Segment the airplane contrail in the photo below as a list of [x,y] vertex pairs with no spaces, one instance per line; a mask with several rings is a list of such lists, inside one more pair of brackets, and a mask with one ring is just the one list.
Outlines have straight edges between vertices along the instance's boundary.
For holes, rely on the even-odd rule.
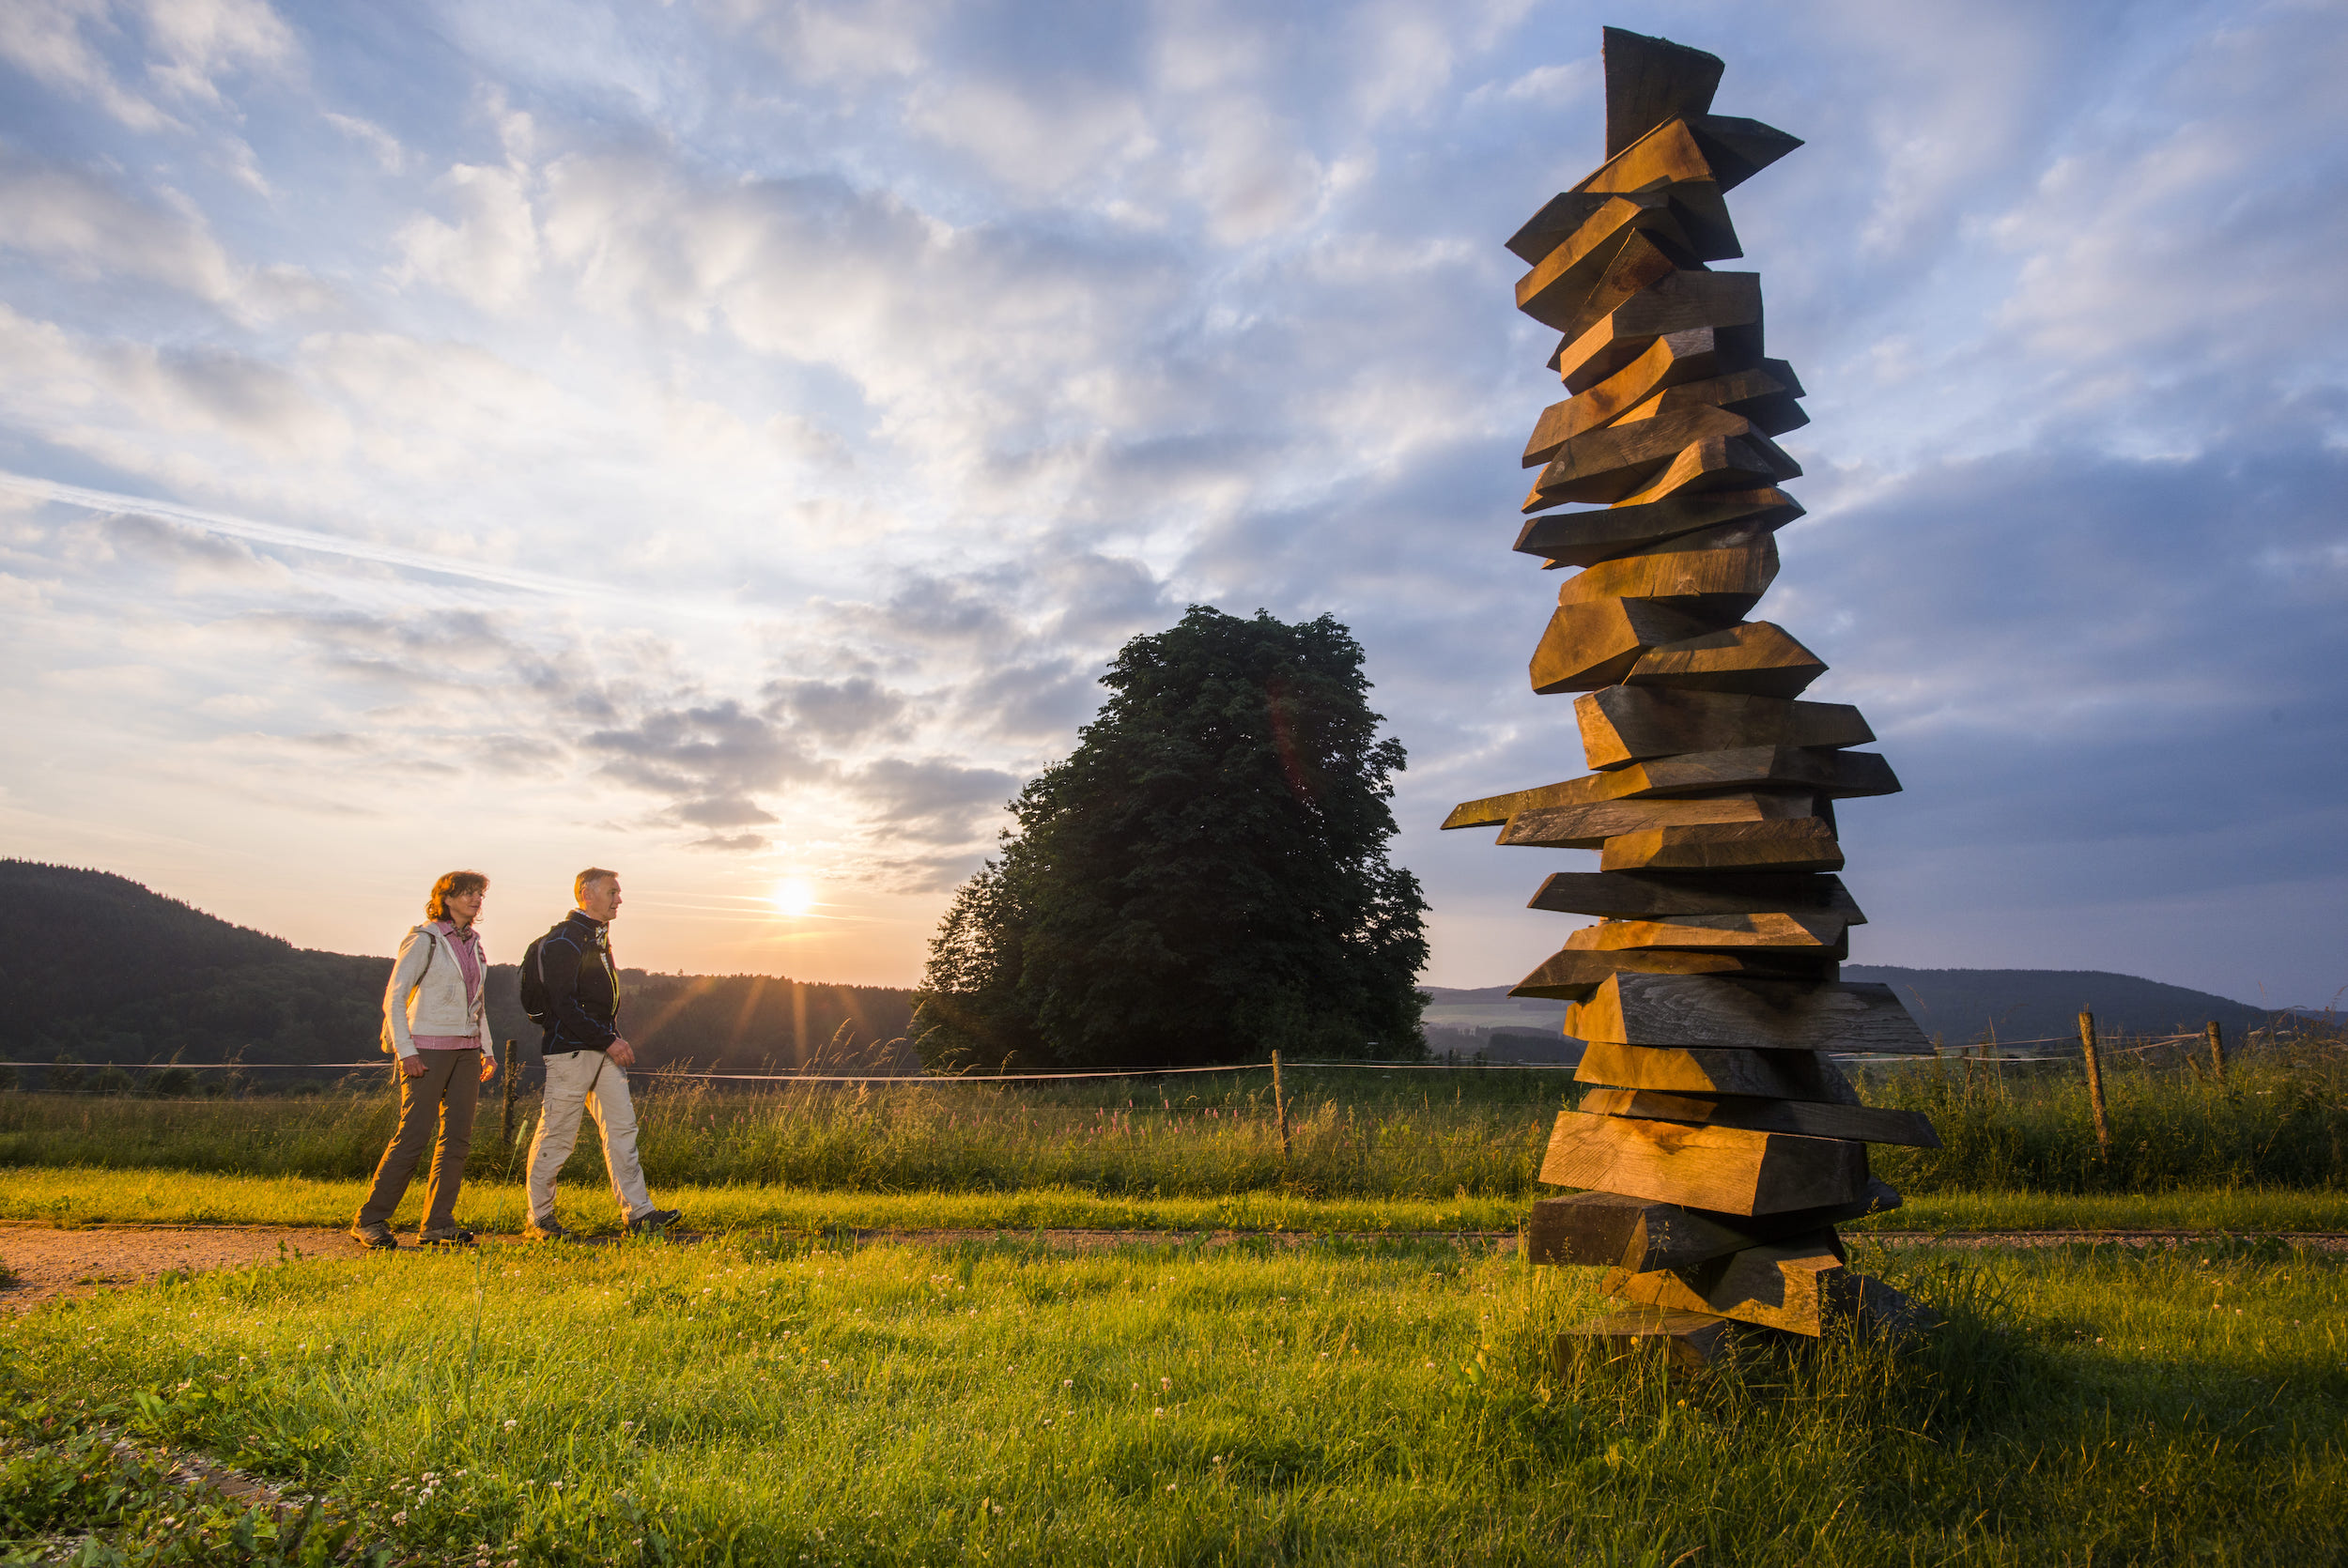
[[0,488],[92,512],[143,515],[164,518],[234,538],[472,580],[510,589],[605,598],[624,598],[635,603],[659,602],[610,586],[456,559],[255,520],[150,499],[106,492],[0,470]]

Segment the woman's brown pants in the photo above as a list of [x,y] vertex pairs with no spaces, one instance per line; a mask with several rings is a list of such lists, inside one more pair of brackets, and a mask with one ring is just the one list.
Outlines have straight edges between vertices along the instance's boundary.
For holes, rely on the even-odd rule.
[[426,1069],[416,1077],[400,1073],[398,1127],[376,1171],[371,1190],[356,1217],[356,1223],[387,1222],[402,1199],[427,1145],[432,1148],[422,1230],[430,1231],[450,1228],[470,1149],[479,1090],[481,1055],[477,1049],[419,1051]]

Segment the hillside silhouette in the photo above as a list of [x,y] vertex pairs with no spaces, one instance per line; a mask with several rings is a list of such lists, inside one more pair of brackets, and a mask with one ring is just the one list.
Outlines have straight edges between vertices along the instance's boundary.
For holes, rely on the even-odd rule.
[[[1846,963],[1840,971],[1843,979],[1892,985],[1925,1033],[1949,1046],[1970,1045],[1989,1039],[2076,1041],[2078,1013],[2094,1012],[2100,1033],[2111,1036],[2160,1036],[2199,1030],[2214,1019],[2237,1043],[2248,1030],[2266,1026],[2278,1009],[2260,1008],[2216,994],[2113,972],[2004,969],[1923,969]],[[1427,1015],[1430,1031],[1520,1033],[1527,1029],[1561,1028],[1567,1004],[1510,997],[1506,985],[1473,989],[1421,987],[1431,998]]]
[[[380,1003],[392,959],[317,951],[219,918],[112,873],[18,860],[0,863],[0,1059],[44,1063],[65,1053],[90,1064],[242,1061],[259,1063],[354,1062],[379,1059]],[[719,1071],[791,1070],[821,1063],[883,1070],[916,1070],[914,1056],[901,1043],[910,1017],[911,992],[902,989],[815,984],[771,976],[666,975],[623,969],[623,1029],[653,1066],[690,1064]],[[516,965],[493,964],[487,979],[491,1031],[534,1056],[539,1032],[519,1010]]]

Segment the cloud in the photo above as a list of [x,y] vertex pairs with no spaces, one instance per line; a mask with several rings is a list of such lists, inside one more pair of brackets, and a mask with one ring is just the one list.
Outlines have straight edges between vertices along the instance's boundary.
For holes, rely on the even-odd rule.
[[538,234],[522,176],[511,169],[457,163],[447,174],[441,186],[457,216],[453,223],[422,214],[404,226],[395,238],[404,260],[398,275],[403,283],[418,277],[449,290],[483,309],[494,309],[521,300],[539,265]]
[[0,147],[0,203],[11,215],[0,231],[0,246],[51,260],[85,275],[112,272],[153,280],[213,303],[225,303],[238,297],[239,273],[199,216],[137,202],[112,181],[91,172],[39,162],[11,148]]
[[[785,853],[902,911],[868,977],[900,978],[942,891],[978,861],[1019,781],[1072,748],[1117,646],[1197,603],[1352,625],[1412,769],[1400,780],[1401,853],[1436,895],[1438,980],[1489,983],[1557,934],[1514,908],[1556,855],[1507,855],[1431,828],[1451,800],[1580,772],[1568,705],[1527,694],[1522,669],[1557,582],[1511,552],[1523,429],[1556,392],[1548,334],[1512,313],[1506,235],[1596,161],[1602,104],[1589,21],[1516,4],[1326,9],[713,3],[585,9],[553,31],[525,8],[458,8],[355,38],[255,5],[0,8],[0,48],[28,102],[1,165],[0,359],[12,680],[8,722],[72,750],[75,763],[0,776],[62,822],[161,820],[187,778],[228,803],[188,840],[264,844],[240,802],[345,799],[390,836],[440,829],[382,781],[393,758],[459,770],[502,834],[626,831],[714,890]],[[1820,695],[1862,700],[1911,792],[1846,812],[1873,955],[2060,945],[2060,923],[2025,915],[2106,886],[2177,911],[2143,966],[2212,978],[2263,975],[2260,945],[2206,923],[2332,844],[2343,536],[2335,518],[2348,433],[2337,81],[2343,39],[2324,8],[2235,0],[2199,12],[2068,10],[1991,0],[1959,13],[1814,0],[1763,14],[1665,1],[1647,24],[1728,59],[1720,109],[1780,123],[1810,144],[1732,197],[1772,338],[1814,392],[1784,576],[1765,609],[1835,665]],[[2278,895],[2276,922],[2323,928],[2306,891]],[[378,756],[300,739],[373,737]]]
[[85,35],[85,27],[102,34],[115,31],[104,0],[21,0],[0,8],[0,55],[30,76],[96,103],[123,125],[141,131],[158,130],[174,123],[147,99],[122,86],[108,69],[100,53]]

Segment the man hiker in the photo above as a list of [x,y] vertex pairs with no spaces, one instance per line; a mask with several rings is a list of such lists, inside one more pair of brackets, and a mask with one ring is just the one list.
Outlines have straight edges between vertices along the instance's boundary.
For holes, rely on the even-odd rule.
[[524,1003],[545,1029],[543,1113],[531,1146],[527,1188],[531,1213],[530,1237],[544,1240],[571,1235],[556,1219],[555,1177],[575,1145],[582,1107],[591,1111],[600,1133],[608,1172],[628,1229],[639,1234],[657,1233],[681,1218],[679,1210],[657,1208],[648,1194],[637,1150],[637,1125],[625,1072],[637,1060],[631,1045],[617,1033],[618,978],[610,952],[609,927],[623,902],[616,871],[592,867],[579,873],[574,884],[576,909],[531,946],[523,961]]

